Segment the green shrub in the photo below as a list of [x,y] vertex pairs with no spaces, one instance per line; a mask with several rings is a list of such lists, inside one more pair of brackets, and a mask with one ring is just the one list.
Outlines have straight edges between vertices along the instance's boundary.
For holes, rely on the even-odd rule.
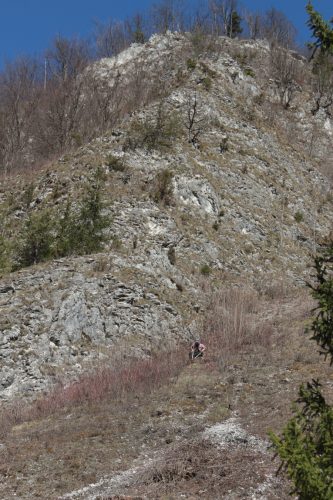
[[193,71],[196,67],[197,64],[196,61],[190,58],[188,58],[186,63],[187,67],[187,68],[189,71]]
[[219,225],[218,221],[215,221],[212,226],[215,231],[218,231],[219,227]]
[[[54,209],[46,209],[31,213],[24,226],[21,233],[14,258],[15,263],[14,268],[25,267],[57,257],[63,257],[69,255],[82,255],[100,251],[106,239],[104,230],[110,223],[110,218],[103,214],[104,207],[101,198],[101,194],[103,178],[101,171],[97,170],[93,176],[85,185],[83,195],[76,204],[68,201],[62,213]],[[1,265],[1,255],[5,254],[1,250],[1,241],[0,244],[0,267]]]
[[122,246],[121,240],[116,236],[113,236],[111,243],[111,246],[112,250],[120,250]]
[[33,183],[30,183],[23,192],[21,197],[22,203],[24,208],[28,209],[33,200],[33,198],[35,187]]
[[185,82],[186,78],[186,71],[182,68],[178,68],[176,75],[176,82],[179,86],[180,85]]
[[211,267],[207,264],[204,264],[200,269],[201,274],[205,276],[206,276],[210,275],[212,271]]
[[147,116],[143,119],[139,119],[132,122],[124,148],[133,150],[139,147],[143,147],[150,151],[156,149],[169,149],[175,140],[180,136],[182,129],[179,114],[167,111],[163,104],[161,103],[156,112],[155,116]]
[[73,213],[72,203],[68,200],[64,212],[60,214],[59,218],[57,222],[57,232],[55,240],[55,250],[54,252],[56,257],[61,257],[69,255],[75,252],[76,246],[76,242],[75,238],[76,234],[76,230],[75,226],[76,222],[75,217]]
[[223,138],[222,136],[219,147],[220,149],[220,153],[222,154],[227,151],[229,150],[229,140],[228,136],[224,136]]
[[208,77],[205,77],[202,81],[203,86],[206,91],[210,91],[212,86],[212,82],[211,78],[207,76]]
[[172,180],[173,178],[173,174],[170,170],[166,169],[158,173],[155,179],[155,185],[153,194],[153,198],[155,202],[164,202],[165,205],[170,205],[172,200],[173,190]]
[[147,117],[144,119],[135,121],[131,124],[129,141],[128,142],[129,148],[134,150],[139,147],[146,147],[149,151],[153,150],[156,146],[158,141],[159,131],[157,131],[155,123]]
[[208,65],[201,61],[200,66],[202,70],[207,76],[211,78],[215,78],[217,75],[216,71],[213,70],[208,67]]
[[122,159],[116,157],[112,155],[110,155],[107,157],[106,164],[110,171],[122,172],[125,171],[126,167]]
[[77,148],[81,147],[82,146],[84,142],[83,138],[81,134],[77,132],[75,132],[71,134],[71,138],[73,146]]
[[244,73],[247,77],[248,76],[252,78],[255,78],[255,73],[253,69],[249,68],[245,68]]
[[0,270],[5,271],[9,271],[11,268],[11,255],[9,242],[2,236],[0,236]]
[[297,223],[299,223],[303,221],[304,220],[304,216],[302,212],[298,211],[294,214],[294,218]]
[[87,183],[85,187],[83,196],[76,208],[73,207],[70,202],[67,205],[64,213],[58,225],[57,242],[57,252],[58,256],[63,256],[71,254],[82,255],[100,251],[106,238],[103,230],[109,225],[110,221],[108,217],[103,214],[103,204],[101,198],[101,194],[103,178],[102,179],[101,170],[97,170],[92,178]]
[[246,64],[248,60],[248,56],[247,55],[245,52],[236,52],[234,56],[234,58],[238,63],[241,67],[244,67]]
[[52,191],[52,195],[51,195],[53,200],[56,200],[60,198],[66,191],[64,183],[63,185],[58,179],[54,184]]
[[262,106],[264,103],[266,99],[266,95],[265,92],[261,91],[257,96],[256,94],[253,98],[253,104],[255,105]]
[[54,223],[52,219],[51,212],[48,210],[42,210],[42,211],[31,213],[24,226],[21,238],[21,242],[19,243],[15,259],[16,264],[15,267],[26,267],[41,262],[45,261],[52,257],[53,253],[54,237]]
[[207,35],[202,29],[198,27],[197,29],[193,30],[190,35],[190,40],[192,47],[194,57],[199,57],[201,54],[209,52],[216,52],[216,44],[211,36]]

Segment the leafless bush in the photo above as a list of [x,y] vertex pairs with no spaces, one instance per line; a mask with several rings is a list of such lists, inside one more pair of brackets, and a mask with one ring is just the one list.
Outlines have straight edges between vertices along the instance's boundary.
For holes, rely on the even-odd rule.
[[196,11],[190,13],[189,18],[188,27],[188,31],[191,33],[197,33],[203,35],[208,34],[210,33],[209,24],[209,20],[207,16],[207,13],[201,9],[198,8]]
[[184,15],[184,4],[183,0],[163,0],[153,5],[151,15],[152,19],[153,31],[164,34],[168,31],[184,31],[185,22]]
[[258,351],[268,352],[272,339],[272,324],[270,320],[264,317],[259,314],[259,298],[257,293],[252,290],[243,290],[235,288],[228,291],[218,290],[210,293],[204,325],[204,331],[203,336],[208,339],[209,344],[209,348],[216,356],[217,360],[222,359],[223,363],[229,362],[238,355],[247,352],[254,353]]
[[114,21],[111,20],[105,24],[100,23],[96,23],[95,30],[95,42],[96,46],[97,56],[101,58],[107,58],[112,57],[117,55],[126,48],[130,45],[131,39],[130,41],[124,22]]
[[289,296],[294,289],[291,285],[282,280],[279,281],[275,281],[267,283],[265,287],[261,286],[256,287],[260,295],[269,299],[276,300],[282,300]]
[[173,186],[172,184],[173,172],[167,169],[164,169],[158,173],[155,179],[152,196],[155,202],[161,202],[168,206],[170,205],[172,200],[173,194]]
[[117,72],[114,76],[114,78],[106,81],[95,75],[94,66],[86,71],[85,76],[84,88],[85,100],[84,120],[81,124],[81,129],[83,129],[83,134],[86,139],[104,133],[106,130],[111,129],[115,126],[120,118],[124,115],[126,107],[126,94],[125,90],[126,86],[122,79],[121,75]]
[[313,86],[315,106],[312,110],[313,115],[317,114],[321,109],[324,110],[327,116],[331,118],[333,107],[333,60],[332,56],[326,55],[320,55],[317,59],[314,66],[313,80],[312,84]]
[[189,95],[187,99],[186,108],[186,117],[185,126],[188,132],[188,142],[197,147],[199,143],[199,137],[203,131],[205,121],[205,117],[203,116],[202,109],[198,100],[196,92],[194,95]]
[[142,44],[147,40],[149,31],[148,29],[146,17],[140,13],[136,13],[132,18],[126,20],[125,24],[127,33],[128,33],[128,37],[130,42],[138,43]]
[[266,39],[274,46],[278,46],[283,47],[290,49],[295,48],[295,42],[296,30],[294,26],[282,11],[279,11],[273,7],[267,11],[263,17],[262,21],[263,27],[263,34]]
[[270,62],[271,66],[271,73],[275,83],[279,97],[280,102],[285,108],[289,108],[295,96],[295,93],[301,89],[300,84],[302,74],[301,63],[292,56],[284,49],[280,47],[273,47],[271,51],[271,58]]
[[247,25],[249,37],[254,40],[255,40],[262,37],[263,35],[263,17],[261,13],[248,11],[246,9],[243,15]]
[[199,439],[190,439],[187,443],[174,446],[163,459],[156,462],[153,467],[143,474],[137,482],[139,484],[156,485],[160,488],[167,487],[171,483],[175,484],[184,480],[187,481],[193,478],[197,481],[202,481],[213,480],[214,477],[222,477],[224,474],[224,465],[221,461],[218,449],[212,446],[207,440]]
[[263,459],[263,455],[253,448],[233,445],[226,450],[218,446],[212,445],[208,440],[197,437],[177,445],[171,445],[162,458],[157,458],[150,468],[143,471],[138,478],[130,491],[135,494],[141,495],[145,498],[181,498],[183,494],[190,498],[228,498],[231,491],[248,491],[264,483],[270,468]]
[[91,404],[107,399],[124,399],[131,394],[147,394],[161,386],[173,377],[177,376],[183,367],[186,357],[184,348],[181,344],[178,349],[162,352],[147,359],[126,359],[119,357],[113,360],[113,367],[104,366],[92,372],[80,376],[76,382],[61,381],[54,389],[31,404],[26,406],[21,403],[14,404],[0,414],[1,431],[0,435],[6,435],[11,427],[20,423],[49,415],[61,410],[86,403]]
[[38,65],[36,61],[28,58],[20,58],[16,62],[7,64],[0,76],[0,157],[1,165],[6,172],[29,156],[30,143],[29,141],[30,137],[29,132],[33,126],[36,117],[35,112],[36,107],[39,97],[39,84],[40,74]]

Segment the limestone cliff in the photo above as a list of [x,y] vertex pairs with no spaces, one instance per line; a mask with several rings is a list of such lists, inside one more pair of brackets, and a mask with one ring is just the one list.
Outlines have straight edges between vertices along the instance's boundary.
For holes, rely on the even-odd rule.
[[[126,355],[148,355],[153,350],[182,338],[189,339],[201,333],[205,291],[209,286],[249,283],[261,292],[282,282],[287,286],[301,285],[309,274],[310,257],[332,230],[332,200],[330,183],[321,166],[329,167],[332,155],[332,122],[325,116],[311,113],[311,93],[306,84],[297,88],[288,110],[279,103],[278,83],[267,74],[271,51],[265,43],[221,39],[213,51],[204,50],[199,54],[190,37],[168,34],[154,37],[144,46],[133,46],[113,60],[103,60],[91,68],[99,79],[112,83],[119,73],[128,76],[127,92],[135,92],[135,72],[139,68],[152,79],[163,80],[164,93],[133,113],[128,114],[118,128],[33,173],[31,199],[28,204],[21,200],[29,182],[25,173],[2,180],[0,198],[4,234],[12,241],[29,213],[49,207],[62,208],[69,197],[74,197],[91,173],[99,166],[106,177],[103,195],[105,211],[111,215],[108,241],[103,252],[87,256],[63,258],[2,275],[0,286],[0,398],[6,400],[19,395],[30,396],[62,375],[73,376],[108,359],[112,351],[121,347]],[[305,62],[297,60],[301,71]]]

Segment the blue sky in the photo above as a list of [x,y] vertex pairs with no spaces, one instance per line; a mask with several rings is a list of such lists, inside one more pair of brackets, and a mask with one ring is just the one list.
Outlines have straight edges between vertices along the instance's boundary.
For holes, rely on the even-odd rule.
[[[93,30],[94,20],[123,19],[139,11],[143,11],[149,8],[157,0],[123,0],[119,1],[115,0],[0,0],[1,9],[0,24],[0,66],[5,59],[10,60],[21,55],[35,55],[41,53],[58,34],[65,36],[87,36]],[[239,3],[251,10],[265,11],[272,6],[285,12],[298,29],[299,39],[302,43],[308,40],[308,32],[305,26],[306,18],[305,8],[306,0],[244,0]],[[333,0],[312,0],[315,7],[327,19],[333,18]],[[194,3],[198,0],[187,0],[188,4]]]

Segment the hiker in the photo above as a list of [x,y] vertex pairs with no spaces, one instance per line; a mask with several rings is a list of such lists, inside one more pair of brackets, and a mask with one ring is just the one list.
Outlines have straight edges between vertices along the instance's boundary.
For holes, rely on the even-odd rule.
[[204,354],[204,352],[206,349],[205,345],[200,342],[200,340],[197,340],[192,344],[190,353],[189,354],[190,359],[192,360],[196,359],[203,358]]

